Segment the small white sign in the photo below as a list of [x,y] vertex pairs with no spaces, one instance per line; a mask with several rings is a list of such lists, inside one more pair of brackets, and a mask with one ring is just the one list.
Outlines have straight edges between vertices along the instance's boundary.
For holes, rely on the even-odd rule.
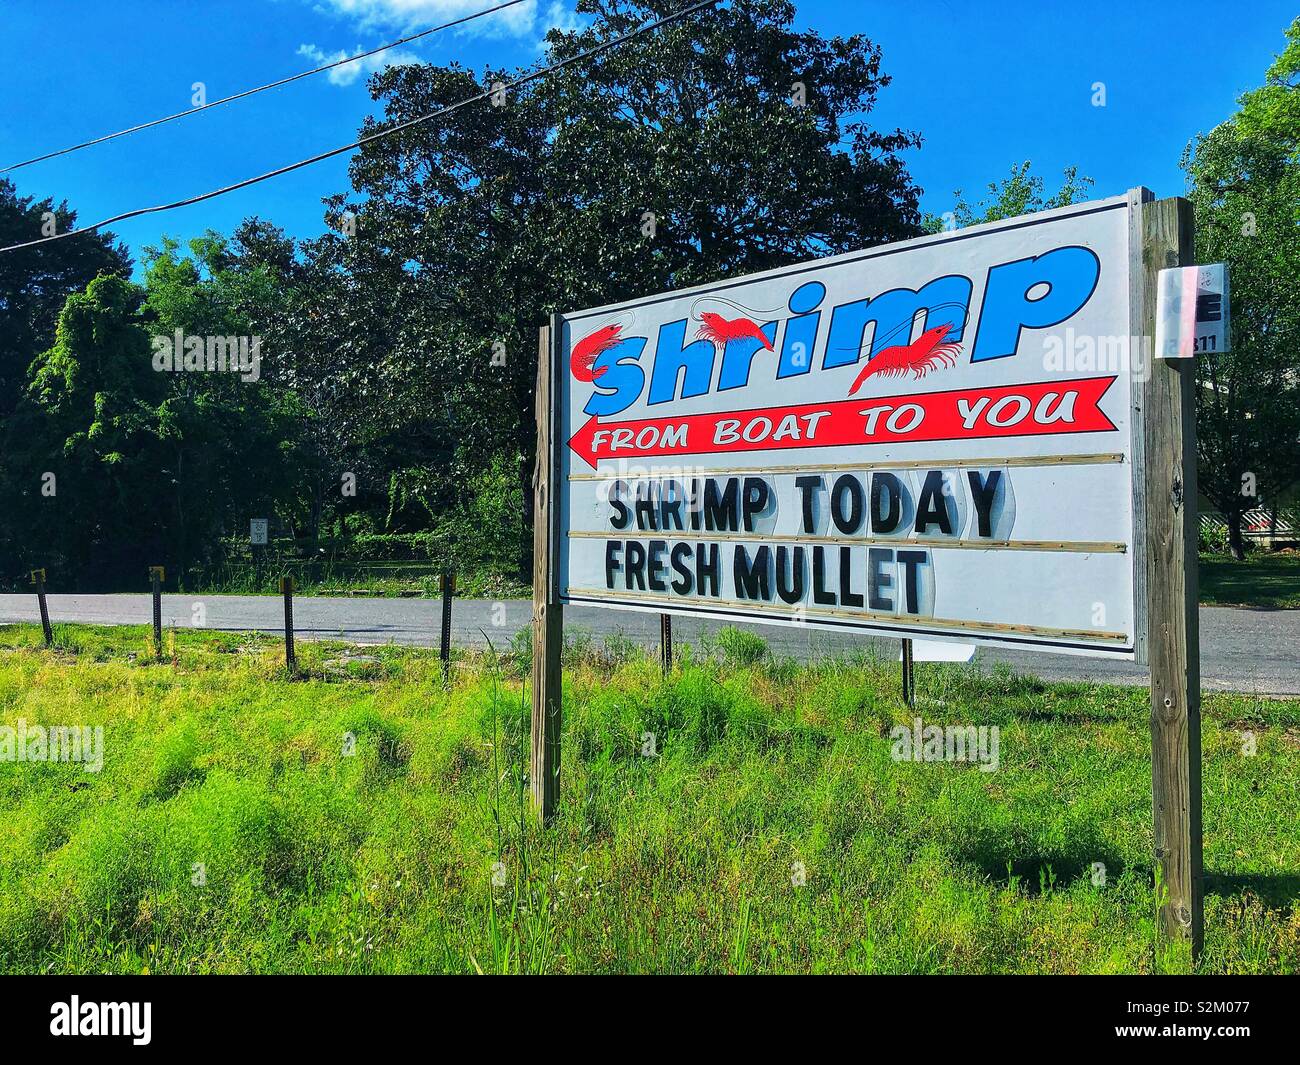
[[[912,640],[912,656],[914,662],[969,662],[974,656],[976,649],[975,644],[922,640]],[[903,661],[903,653],[900,646],[898,660]]]
[[1164,269],[1158,278],[1155,350],[1159,358],[1188,358],[1200,354],[1215,354],[1229,350],[1229,284],[1226,263]]
[[268,541],[268,519],[262,518],[257,519],[250,519],[250,543],[254,546],[265,546]]

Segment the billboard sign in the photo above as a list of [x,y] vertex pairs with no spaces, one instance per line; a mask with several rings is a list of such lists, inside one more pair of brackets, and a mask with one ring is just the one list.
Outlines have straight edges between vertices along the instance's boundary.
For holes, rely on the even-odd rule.
[[1088,203],[560,316],[552,369],[558,472],[555,579],[560,602],[1129,658],[1136,656],[1145,613],[1136,604],[1134,375],[1130,372],[1132,196]]

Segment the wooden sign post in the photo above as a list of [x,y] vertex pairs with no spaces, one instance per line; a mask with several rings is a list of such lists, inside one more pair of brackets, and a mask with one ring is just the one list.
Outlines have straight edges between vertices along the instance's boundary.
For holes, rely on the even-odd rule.
[[563,609],[559,601],[555,571],[559,509],[554,503],[561,489],[558,458],[561,450],[556,441],[559,415],[556,394],[559,384],[551,370],[559,365],[554,348],[562,341],[562,329],[558,316],[553,315],[549,326],[540,329],[536,399],[537,443],[533,481],[534,503],[533,645],[530,786],[532,805],[544,824],[554,816],[559,790],[562,688]]
[[[1165,934],[1190,941],[1193,960],[1200,955],[1203,942],[1203,881],[1197,534],[1197,488],[1194,362],[1190,359],[1165,359],[1153,350],[1140,394],[1145,522],[1146,586],[1148,609],[1147,657],[1151,676],[1151,708],[1154,856],[1161,865],[1167,897],[1161,912]],[[1141,268],[1134,271],[1141,298],[1133,302],[1142,323],[1141,337],[1155,338],[1156,276],[1159,270],[1193,262],[1193,214],[1190,202],[1180,197],[1140,204]]]

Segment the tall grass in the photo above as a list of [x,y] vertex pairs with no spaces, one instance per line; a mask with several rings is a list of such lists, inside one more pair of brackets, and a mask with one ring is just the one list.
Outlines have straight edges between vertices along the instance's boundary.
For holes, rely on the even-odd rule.
[[[39,629],[0,629],[0,723],[101,724],[105,732],[104,771],[93,775],[70,763],[0,763],[0,970],[23,972],[1182,972],[1189,962],[1160,943],[1150,821],[1150,750],[1145,693],[945,666],[918,666],[919,712],[928,722],[998,725],[1002,768],[893,761],[889,728],[912,717],[899,698],[897,664],[867,657],[794,664],[726,635],[705,649],[686,647],[672,677],[630,643],[577,638],[566,651],[561,813],[541,831],[527,810],[528,644],[457,659],[445,682],[435,653],[391,646],[353,663],[337,645],[300,644],[303,681],[284,678],[275,640],[241,634],[175,633],[164,664],[152,663],[147,629],[60,627],[55,651],[41,650]],[[1211,693],[1204,707],[1207,971],[1295,973],[1300,967],[1300,704]],[[1245,732],[1254,733],[1257,754],[1243,755]]]

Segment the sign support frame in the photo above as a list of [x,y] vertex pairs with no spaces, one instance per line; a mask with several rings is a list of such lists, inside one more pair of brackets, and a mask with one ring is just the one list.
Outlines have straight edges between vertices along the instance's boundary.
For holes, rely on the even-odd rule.
[[1134,248],[1133,275],[1140,285],[1134,305],[1143,327],[1136,335],[1152,343],[1139,387],[1141,422],[1134,430],[1143,447],[1143,467],[1134,478],[1144,497],[1135,501],[1144,535],[1134,537],[1145,555],[1141,584],[1147,606],[1147,623],[1138,634],[1150,672],[1154,853],[1167,895],[1161,907],[1161,925],[1170,939],[1189,942],[1193,963],[1202,952],[1204,931],[1198,579],[1197,472],[1194,359],[1160,359],[1154,349],[1158,271],[1163,268],[1190,264],[1194,258],[1194,217],[1191,202],[1178,196],[1153,202],[1147,193],[1134,212],[1141,238]]
[[[1194,219],[1190,202],[1180,196],[1157,201],[1148,189],[1129,191],[1130,319],[1130,368],[1137,376],[1132,399],[1134,661],[1149,665],[1154,857],[1160,866],[1166,895],[1161,906],[1161,926],[1168,937],[1189,944],[1193,962],[1201,955],[1204,930],[1196,484],[1195,370],[1193,361],[1154,358],[1157,274],[1161,268],[1190,264],[1194,258]],[[562,687],[563,607],[558,594],[560,503],[565,489],[561,463],[565,441],[559,390],[563,384],[564,319],[555,313],[540,331],[536,395],[537,449],[533,480],[534,501],[533,652],[530,784],[533,807],[545,825],[555,814],[559,792]],[[910,640],[904,640],[904,698],[910,692]]]
[[560,468],[562,427],[557,393],[562,383],[559,354],[565,332],[561,316],[552,313],[549,324],[540,328],[535,404],[537,428],[536,458],[533,477],[534,513],[533,627],[531,745],[529,782],[532,807],[544,825],[555,816],[559,796],[562,714],[563,608],[558,595],[559,507],[557,497],[564,490]]

